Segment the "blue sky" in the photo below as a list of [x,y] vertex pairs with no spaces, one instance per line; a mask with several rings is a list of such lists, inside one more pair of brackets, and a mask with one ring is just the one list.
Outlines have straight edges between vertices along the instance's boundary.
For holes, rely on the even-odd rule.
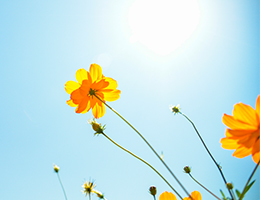
[[[135,0],[118,1],[114,0],[85,1],[81,0],[69,1],[54,0],[36,1],[29,0],[19,1],[15,0],[9,1],[0,0],[0,72],[2,76],[0,80],[1,87],[0,166],[0,199],[11,200],[15,199],[26,200],[48,200],[65,199],[56,175],[53,171],[53,162],[60,167],[60,175],[67,193],[68,199],[85,199],[80,187],[85,181],[94,180],[97,185],[97,190],[104,192],[107,200],[153,199],[147,191],[151,185],[157,186],[158,193],[171,190],[156,174],[145,165],[119,149],[102,136],[96,136],[87,121],[93,113],[77,114],[65,102],[70,98],[63,88],[67,80],[75,80],[76,69],[83,68],[88,70],[91,63],[101,64],[104,75],[116,79],[121,93],[120,99],[109,104],[135,126],[154,147],[158,153],[163,152],[165,161],[189,191],[199,190],[204,200],[213,198],[183,173],[183,167],[187,165],[192,166],[192,175],[220,197],[219,188],[228,194],[218,171],[203,148],[192,127],[182,116],[172,114],[169,109],[169,105],[180,104],[181,110],[193,120],[213,155],[220,164],[228,181],[233,183],[235,188],[241,190],[255,166],[251,156],[241,159],[232,157],[233,151],[222,149],[219,141],[224,135],[225,127],[222,121],[223,113],[231,114],[235,103],[242,102],[255,108],[255,100],[260,93],[259,46],[259,1],[231,0],[199,0],[200,21],[195,31],[182,45],[167,55],[159,55],[139,42],[133,43],[129,41],[132,31],[128,22],[128,13]],[[117,142],[146,160],[165,176],[181,195],[185,194],[137,134],[110,110],[106,108],[106,115],[97,121],[106,125],[106,134]],[[244,200],[260,200],[259,169],[253,178],[257,180]]]

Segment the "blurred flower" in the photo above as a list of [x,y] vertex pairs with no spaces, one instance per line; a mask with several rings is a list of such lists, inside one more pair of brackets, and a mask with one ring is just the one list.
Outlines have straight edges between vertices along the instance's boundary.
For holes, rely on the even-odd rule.
[[88,195],[92,195],[91,194],[96,192],[94,189],[95,186],[97,186],[93,183],[95,182],[87,182],[87,181],[81,186],[85,189],[82,191],[84,195],[85,192],[87,197],[87,195]]
[[103,132],[105,128],[105,124],[102,128],[101,124],[98,124],[95,119],[90,119],[89,118],[88,123],[92,125],[93,130],[97,132],[94,133],[96,134],[94,135],[99,134],[103,133]]
[[95,193],[96,193],[98,198],[101,199],[106,199],[102,193],[96,190]]
[[184,168],[184,172],[189,174],[191,171],[190,167],[189,166],[185,166]]
[[176,196],[172,193],[170,192],[164,191],[166,192],[164,192],[159,196],[159,200],[177,200]]
[[157,191],[156,187],[155,186],[151,186],[149,189],[151,195],[154,196],[156,195]]
[[60,168],[56,165],[54,163],[53,167],[55,172],[58,173]]
[[240,103],[234,105],[233,116],[225,114],[222,119],[224,124],[228,127],[225,132],[226,137],[221,139],[222,146],[224,149],[228,149],[232,150],[235,149],[233,156],[239,158],[243,158],[252,154],[253,159],[255,163],[258,163],[260,156],[260,94],[256,101],[256,109],[254,109],[249,105],[244,104]]
[[105,113],[105,104],[98,99],[99,97],[103,101],[114,101],[119,99],[121,91],[116,89],[117,87],[117,83],[114,79],[107,77],[103,76],[101,67],[96,64],[91,64],[89,72],[84,69],[79,69],[76,73],[76,78],[77,82],[71,81],[66,82],[65,87],[66,92],[70,95],[70,99],[66,103],[72,107],[77,107],[75,110],[76,113],[81,113],[83,114],[87,112],[92,108],[92,113],[96,119],[102,117]]
[[179,105],[180,107],[179,103],[177,106],[170,106],[170,110],[175,114],[179,113],[180,111]]
[[[192,199],[195,200],[202,200],[202,198],[200,192],[196,191],[193,191],[191,194]],[[182,200],[191,200],[191,198],[190,197],[186,197]]]

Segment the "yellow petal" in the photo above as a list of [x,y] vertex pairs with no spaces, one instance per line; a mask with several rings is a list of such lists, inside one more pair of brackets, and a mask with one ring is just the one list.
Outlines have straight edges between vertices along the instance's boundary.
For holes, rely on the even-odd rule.
[[260,139],[258,139],[255,143],[255,144],[252,151],[252,156],[255,163],[258,163],[260,159]]
[[193,191],[191,194],[191,196],[193,199],[194,200],[202,200],[202,198],[200,192],[197,191]]
[[159,200],[177,200],[176,196],[172,193],[170,192],[164,191],[166,192],[164,192],[159,196]]
[[113,90],[115,91],[107,92],[103,92],[104,96],[104,100],[107,101],[114,101],[120,98],[120,95],[121,91],[119,90]]
[[67,81],[65,84],[65,91],[69,94],[73,93],[72,92],[80,87],[80,84],[76,83],[78,82],[72,81]]
[[229,115],[225,114],[224,115],[222,119],[223,123],[231,129],[240,130],[238,129],[243,130],[255,130],[258,128],[254,125],[251,125],[238,120],[234,119],[235,118]]
[[249,105],[247,105],[243,103],[239,103],[234,106],[233,115],[234,119],[238,120],[247,124],[257,127],[258,125],[258,123],[256,117],[256,113],[254,109]]
[[94,82],[102,78],[102,69],[99,65],[94,63],[95,64],[91,64],[89,71],[89,73],[92,79],[92,82]]
[[67,101],[67,104],[72,107],[76,107],[77,105],[78,104],[74,104],[72,100],[73,99],[71,99]]
[[104,80],[110,84],[104,89],[111,89],[115,90],[117,87],[117,81],[109,77],[105,77]]
[[81,84],[82,84],[83,79],[84,80],[88,80],[89,78],[88,72],[84,69],[83,68],[78,70],[77,69],[76,75],[76,79],[80,85]]
[[101,102],[97,102],[99,103],[96,103],[92,109],[93,116],[97,119],[102,117],[103,115],[104,117],[105,111],[105,105]]
[[220,142],[221,142],[222,146],[222,148],[232,150],[237,148],[240,146],[237,144],[237,140],[235,140],[227,138],[222,138]]

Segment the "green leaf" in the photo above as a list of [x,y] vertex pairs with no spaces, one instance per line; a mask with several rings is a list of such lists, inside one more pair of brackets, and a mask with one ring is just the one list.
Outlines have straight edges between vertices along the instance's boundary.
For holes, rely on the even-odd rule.
[[239,199],[242,200],[243,199],[245,195],[254,183],[255,181],[255,180],[251,182],[245,189],[245,191],[241,194]]
[[238,198],[240,197],[241,193],[237,190],[235,190]]
[[220,190],[221,195],[222,193],[223,199],[224,200],[226,200],[226,198],[222,190]]

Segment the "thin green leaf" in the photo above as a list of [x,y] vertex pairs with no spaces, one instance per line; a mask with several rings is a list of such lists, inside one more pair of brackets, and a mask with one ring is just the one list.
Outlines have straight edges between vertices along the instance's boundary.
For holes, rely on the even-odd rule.
[[221,195],[222,193],[223,199],[224,200],[226,200],[226,198],[222,190],[220,190]]
[[237,190],[235,190],[238,198],[240,197],[241,193]]
[[245,193],[250,189],[253,184],[254,184],[255,180],[251,182],[246,188]]

